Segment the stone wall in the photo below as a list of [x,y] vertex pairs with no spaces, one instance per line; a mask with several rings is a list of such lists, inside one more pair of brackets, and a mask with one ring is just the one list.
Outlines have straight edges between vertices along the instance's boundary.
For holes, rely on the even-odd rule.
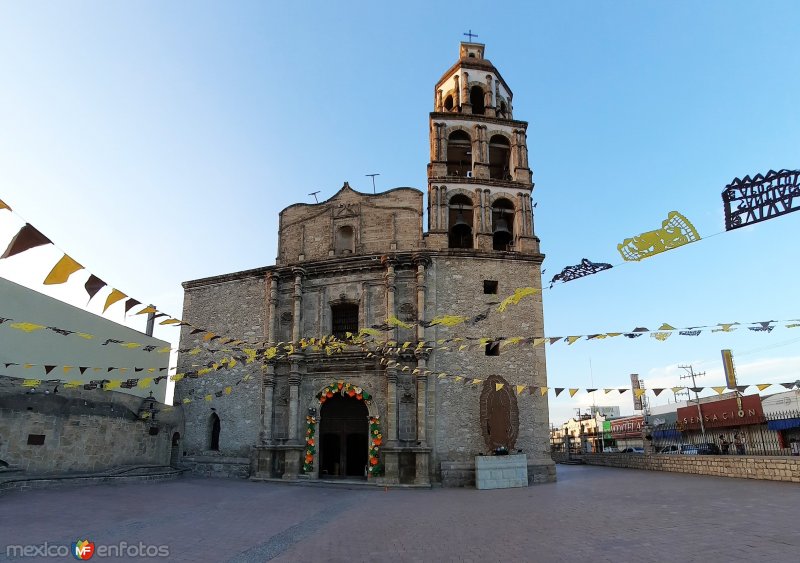
[[[540,286],[540,270],[536,257],[506,253],[493,257],[455,251],[434,256],[428,275],[425,316],[450,315],[472,316],[486,314],[486,319],[471,325],[461,325],[451,328],[437,326],[426,330],[426,340],[460,337],[474,339],[463,341],[474,344],[481,337],[508,337],[542,335],[543,319],[541,294],[526,297],[500,314],[496,310],[501,301],[520,287]],[[432,466],[442,470],[442,480],[447,480],[444,471],[459,471],[451,465],[445,468],[445,462],[471,462],[475,455],[488,452],[483,437],[480,419],[480,387],[456,381],[451,377],[440,379],[432,375],[429,384],[429,416],[436,416]],[[544,346],[502,346],[498,356],[488,356],[482,346],[459,352],[457,343],[448,351],[434,350],[429,365],[433,373],[442,372],[482,379],[494,374],[502,376],[510,385],[547,385]],[[514,387],[519,414],[519,434],[513,449],[521,449],[544,476],[554,478],[554,472],[545,469],[553,464],[550,455],[547,395],[529,394],[527,389],[518,396]],[[484,294],[484,280],[498,281],[497,294]]]
[[381,254],[394,251],[412,251],[420,248],[422,239],[422,192],[412,188],[398,188],[374,195],[355,192],[346,183],[343,188],[327,201],[317,204],[295,204],[283,210],[280,215],[279,248],[278,265],[296,264],[313,260],[323,260],[342,253],[335,253],[335,238],[337,229],[350,226],[354,234],[354,254]]
[[[457,462],[443,461],[441,464],[441,483],[443,487],[475,487],[475,466],[474,461],[463,461]],[[546,463],[544,464],[532,463],[529,457],[527,468],[529,485],[548,483],[556,480],[556,468],[554,463]]]
[[[22,393],[7,391],[0,394],[0,460],[29,474],[55,474],[75,472],[99,472],[123,465],[169,465],[171,458],[171,443],[174,432],[182,432],[181,409],[158,404],[156,423],[138,418],[138,411],[143,401],[140,397],[109,391],[64,390],[50,395]],[[157,434],[151,434],[151,428],[156,428]]]
[[[192,400],[184,406],[186,429],[182,448],[188,457],[206,454],[210,449],[212,413],[220,418],[219,453],[234,458],[248,457],[251,446],[257,443],[262,422],[261,415],[262,370],[260,362],[248,364],[239,361],[236,366],[211,372],[195,378],[188,376],[177,382],[175,388],[175,403],[181,403],[185,399]],[[254,342],[263,339],[266,313],[266,268],[184,284],[184,319],[196,326],[209,330],[221,336]],[[191,327],[182,327],[180,349],[201,349],[200,353],[183,353],[179,355],[177,372],[187,374],[205,368],[209,363],[231,356],[230,352],[210,352],[210,350],[227,348],[219,339],[204,341],[205,333],[191,334]],[[204,400],[207,395],[213,396],[212,402]],[[225,393],[229,386],[232,392]]]
[[579,457],[587,464],[658,471],[664,471],[730,477],[794,482],[800,484],[800,457],[784,456],[705,456],[620,454],[583,454]]

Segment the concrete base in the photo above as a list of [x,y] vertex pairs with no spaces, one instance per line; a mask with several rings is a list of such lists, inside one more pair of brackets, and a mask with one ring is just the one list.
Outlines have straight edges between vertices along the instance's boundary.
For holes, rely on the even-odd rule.
[[524,487],[528,487],[527,456],[523,454],[517,455],[495,456],[475,456],[476,479],[475,483],[477,489],[490,489]]

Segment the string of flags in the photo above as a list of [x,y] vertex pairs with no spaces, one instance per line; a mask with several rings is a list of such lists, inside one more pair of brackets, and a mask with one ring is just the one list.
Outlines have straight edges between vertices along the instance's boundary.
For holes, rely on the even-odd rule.
[[[723,208],[725,221],[725,232],[781,216],[800,209],[800,170],[783,169],[779,171],[770,170],[766,175],[757,174],[753,177],[735,178],[722,191]],[[670,211],[660,227],[623,240],[616,248],[624,262],[640,261],[658,254],[698,241],[702,238],[689,220],[678,211]],[[564,283],[610,269],[615,266],[609,263],[595,262],[583,258],[580,264],[566,267],[552,278],[549,285],[551,289],[557,283]]]

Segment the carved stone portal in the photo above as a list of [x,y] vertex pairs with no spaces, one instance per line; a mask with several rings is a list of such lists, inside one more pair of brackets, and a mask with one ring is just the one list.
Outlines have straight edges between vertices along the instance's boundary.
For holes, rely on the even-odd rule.
[[[491,375],[484,381],[480,397],[480,421],[484,440],[488,450],[492,451],[501,446],[513,451],[519,431],[519,415],[517,401],[512,388],[505,379],[497,375]],[[497,391],[497,384],[503,384],[502,388]]]

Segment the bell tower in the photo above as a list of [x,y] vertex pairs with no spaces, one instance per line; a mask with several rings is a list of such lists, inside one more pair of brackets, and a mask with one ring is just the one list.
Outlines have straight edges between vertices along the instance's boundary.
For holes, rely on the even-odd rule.
[[428,248],[437,250],[454,249],[472,249],[482,252],[512,252],[539,255],[539,239],[534,235],[531,196],[533,187],[532,174],[528,164],[527,137],[527,122],[513,119],[512,91],[493,64],[484,58],[485,44],[461,42],[459,60],[447,70],[435,86],[434,111],[430,113],[430,162],[428,166]]

